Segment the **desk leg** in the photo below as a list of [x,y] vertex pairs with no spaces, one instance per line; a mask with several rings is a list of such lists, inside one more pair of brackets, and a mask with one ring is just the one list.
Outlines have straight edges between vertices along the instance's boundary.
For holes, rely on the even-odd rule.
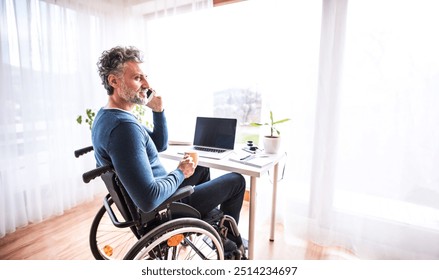
[[256,177],[251,176],[250,179],[250,191],[249,212],[249,225],[248,250],[248,258],[253,261],[254,255],[254,232],[255,224],[254,226],[255,218],[255,214],[256,192]]
[[273,183],[272,202],[272,209],[271,218],[270,237],[270,241],[274,241],[275,230],[276,218],[276,210],[277,192],[278,172],[278,163],[274,165],[273,172]]

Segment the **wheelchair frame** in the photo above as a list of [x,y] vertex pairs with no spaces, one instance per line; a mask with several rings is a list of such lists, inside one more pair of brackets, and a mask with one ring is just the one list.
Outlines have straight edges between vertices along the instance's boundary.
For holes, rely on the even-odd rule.
[[[232,234],[239,237],[239,232],[236,222],[231,216],[225,215],[218,209],[213,210],[203,218],[198,211],[189,205],[179,202],[179,200],[193,193],[193,186],[185,186],[180,188],[153,211],[146,213],[136,207],[118,178],[112,165],[98,167],[82,174],[83,183],[88,183],[99,176],[103,180],[108,192],[103,201],[103,205],[98,211],[90,227],[89,243],[92,254],[98,260],[126,259],[163,260],[174,259],[199,259],[204,260],[215,259],[219,260],[228,259],[246,259],[245,250],[237,247],[235,243],[230,246],[231,241],[226,238],[230,229]],[[92,145],[75,151],[74,153],[77,158],[93,150]],[[224,241],[228,244],[226,252],[224,248]]]

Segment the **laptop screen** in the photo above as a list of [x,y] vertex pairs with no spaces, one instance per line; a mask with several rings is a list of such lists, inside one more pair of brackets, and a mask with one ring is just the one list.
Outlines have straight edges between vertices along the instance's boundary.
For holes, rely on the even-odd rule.
[[236,119],[224,118],[201,117],[197,117],[194,138],[193,144],[196,146],[200,146],[217,148],[226,149],[234,149],[237,121]]

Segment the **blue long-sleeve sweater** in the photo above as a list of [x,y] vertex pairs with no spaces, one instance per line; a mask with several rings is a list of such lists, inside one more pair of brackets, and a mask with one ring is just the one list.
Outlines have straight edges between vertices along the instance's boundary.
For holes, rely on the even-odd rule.
[[94,119],[92,130],[92,140],[97,166],[109,164],[113,165],[118,176],[133,201],[142,211],[147,212],[151,211],[172,194],[173,194],[184,179],[183,171],[176,169],[169,173],[164,168],[159,159],[158,152],[166,150],[168,138],[166,119],[164,113],[153,112],[153,123],[154,127],[152,131],[145,126],[140,124],[133,114],[127,111],[116,109],[107,109],[101,108]]

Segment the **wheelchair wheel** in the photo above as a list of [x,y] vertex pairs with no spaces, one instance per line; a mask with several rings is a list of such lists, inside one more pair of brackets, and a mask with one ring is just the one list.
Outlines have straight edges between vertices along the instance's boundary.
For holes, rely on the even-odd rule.
[[142,237],[126,254],[125,259],[148,260],[224,260],[224,255],[223,246],[219,235],[213,227],[204,221],[193,218],[180,218],[165,223],[152,230]]
[[[104,206],[102,206],[99,210],[94,219],[90,230],[89,241],[91,251],[96,260],[103,260],[122,259],[126,253],[138,240],[130,228],[119,228],[114,226]],[[116,208],[115,215],[119,214]]]

